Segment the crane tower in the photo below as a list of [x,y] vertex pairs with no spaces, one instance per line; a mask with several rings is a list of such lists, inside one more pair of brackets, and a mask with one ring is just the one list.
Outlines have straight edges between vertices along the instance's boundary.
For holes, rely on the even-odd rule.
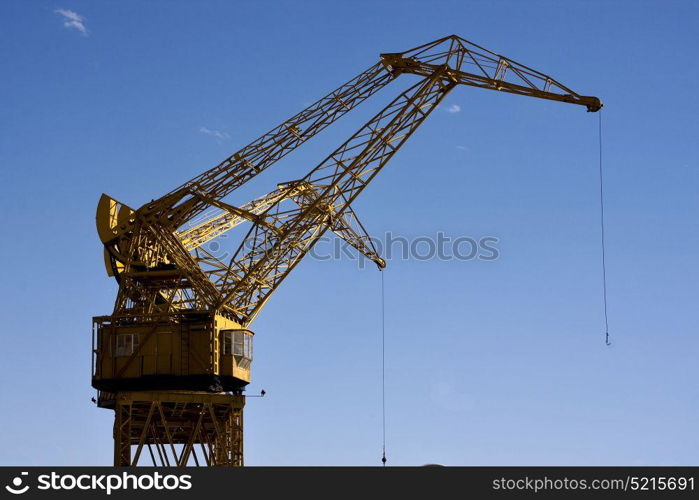
[[[325,232],[332,231],[382,268],[386,266],[352,208],[351,204],[452,89],[461,85],[580,105],[595,113],[603,106],[598,98],[578,94],[547,75],[453,35],[398,53],[383,53],[377,63],[208,170],[166,194],[135,209],[103,193],[99,201],[96,218],[98,235],[103,244],[107,274],[119,283],[112,315],[93,317],[92,354],[92,385],[98,392],[98,406],[114,410],[114,465],[138,465],[145,454],[153,465],[243,466],[243,391],[251,379],[254,334],[249,328],[271,295]],[[223,199],[383,88],[404,75],[414,82],[301,179],[280,183],[274,191],[245,204],[234,205]],[[207,243],[242,224],[249,226],[236,252],[228,259],[222,259],[206,249]]]

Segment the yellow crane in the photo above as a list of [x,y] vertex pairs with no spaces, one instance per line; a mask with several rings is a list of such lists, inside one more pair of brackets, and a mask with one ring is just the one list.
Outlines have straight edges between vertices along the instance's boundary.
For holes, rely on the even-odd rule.
[[[253,334],[249,327],[275,290],[327,230],[334,232],[383,269],[385,265],[350,205],[452,89],[463,85],[580,105],[595,113],[603,106],[598,98],[577,94],[549,76],[453,35],[398,53],[384,53],[374,65],[210,169],[163,196],[134,209],[104,194],[98,203],[96,220],[108,274],[117,280],[119,287],[112,315],[93,317],[92,362],[92,386],[98,390],[98,406],[114,410],[114,465],[136,465],[146,451],[154,465],[195,465],[243,466],[243,390],[250,381]],[[401,75],[413,75],[417,80],[301,179],[279,184],[277,190],[238,207],[223,199]],[[251,225],[232,258],[222,260],[204,247],[207,242],[244,223]]]

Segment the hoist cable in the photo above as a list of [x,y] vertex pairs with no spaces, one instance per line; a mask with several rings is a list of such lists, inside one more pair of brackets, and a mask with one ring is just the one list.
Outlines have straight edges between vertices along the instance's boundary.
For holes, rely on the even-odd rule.
[[385,394],[385,283],[384,276],[385,272],[381,269],[381,343],[382,357],[381,382],[382,386],[381,390],[382,406],[382,456],[381,461],[383,466],[385,467],[387,461],[386,454],[386,417]]
[[611,345],[609,331],[608,316],[607,293],[606,261],[605,228],[604,197],[603,172],[602,149],[602,111],[598,111],[599,121],[598,133],[599,151],[599,190],[600,212],[601,251],[602,265],[602,281],[604,313],[605,333],[605,343],[607,346]]

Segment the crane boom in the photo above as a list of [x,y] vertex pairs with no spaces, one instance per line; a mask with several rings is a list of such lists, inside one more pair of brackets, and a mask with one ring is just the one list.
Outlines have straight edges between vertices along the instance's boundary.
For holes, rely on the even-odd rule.
[[[281,199],[265,212],[267,224],[254,226],[231,260],[228,274],[216,283],[223,296],[222,306],[232,306],[237,321],[244,325],[250,324],[267,299],[327,229],[324,222],[329,212],[340,218],[344,211],[451,89],[457,85],[467,85],[586,106],[591,112],[601,109],[600,99],[579,95],[547,76],[504,57],[467,47],[469,43],[459,37],[452,36],[401,54],[383,54],[382,61],[393,74],[408,73],[424,76],[424,80],[402,94],[385,108],[351,138],[304,178],[307,182],[326,188],[318,196],[294,209],[284,209]],[[482,75],[463,72],[460,68],[467,64],[474,64],[482,71]],[[508,69],[513,76],[506,81]],[[332,207],[330,211],[317,207]]]
[[[211,199],[221,199],[240,187],[371,96],[401,74],[411,74],[427,77],[444,64],[449,68],[450,77],[459,84],[527,96],[587,106],[588,111],[598,111],[603,106],[598,98],[578,94],[547,75],[515,61],[485,49],[456,35],[452,35],[401,53],[383,53],[380,61],[232,155],[215,167],[199,175],[158,199],[138,209],[152,222],[157,219],[159,223],[177,229],[206,210],[207,205],[196,197],[188,197],[193,190],[205,191]],[[126,223],[117,233],[127,233],[131,227]],[[472,67],[472,72],[463,70]]]

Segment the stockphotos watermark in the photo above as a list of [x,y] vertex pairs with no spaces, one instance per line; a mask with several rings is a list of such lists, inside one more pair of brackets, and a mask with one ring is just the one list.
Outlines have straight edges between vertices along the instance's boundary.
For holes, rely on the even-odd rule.
[[136,474],[127,472],[104,474],[60,474],[55,472],[37,475],[35,484],[30,484],[29,472],[21,472],[19,476],[14,477],[5,488],[8,492],[17,495],[22,495],[30,490],[51,491],[76,491],[74,490],[101,492],[111,495],[115,491],[137,491],[160,490],[166,491],[181,490],[188,490],[192,488],[191,475],[185,474],[163,474],[159,472]]
[[[494,261],[500,258],[500,238],[493,236],[482,236],[476,237],[464,235],[454,236],[441,231],[430,235],[421,235],[405,236],[388,231],[381,238],[373,237],[361,240],[364,247],[373,251],[385,261],[400,260],[428,261],[433,260],[448,261],[452,260],[463,261]],[[320,237],[308,253],[311,258],[322,261],[345,259],[356,261],[360,270],[373,263],[369,258],[357,250],[353,244],[345,239],[327,233]],[[217,240],[206,243],[204,247],[211,255],[220,260],[230,259],[234,254],[228,251],[224,242]],[[247,252],[256,246],[254,239],[246,239],[243,245],[243,251]],[[228,235],[224,233],[218,237],[224,240]]]

